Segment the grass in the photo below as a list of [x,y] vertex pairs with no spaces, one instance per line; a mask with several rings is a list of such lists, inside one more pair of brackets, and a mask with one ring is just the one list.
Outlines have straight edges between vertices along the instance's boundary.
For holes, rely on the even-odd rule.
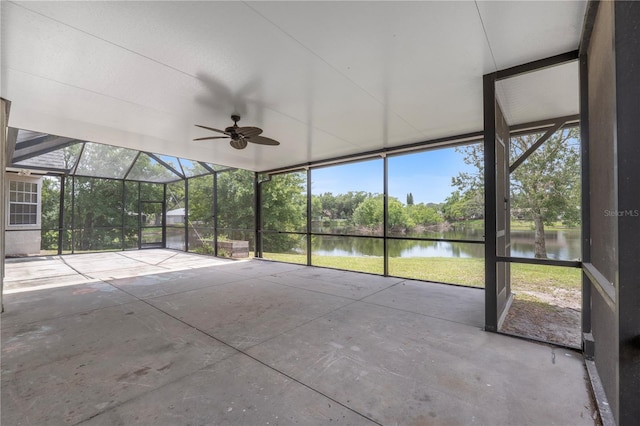
[[[420,280],[442,282],[477,287],[484,287],[484,258],[450,258],[435,257],[431,258],[390,258],[389,263],[389,275]],[[521,290],[545,292],[552,288],[579,289],[581,285],[579,269],[541,265],[517,264],[511,264],[513,290]],[[315,266],[323,266],[347,270],[379,274],[383,274],[383,259],[379,257],[350,257],[328,256],[314,256],[311,263]],[[264,257],[268,259],[300,264],[306,264],[306,254],[294,254],[264,253]]]
[[[533,221],[522,220],[512,219],[510,223],[511,230],[529,231],[533,231],[535,229]],[[475,219],[466,221],[454,222],[453,225],[462,225],[467,228],[472,229],[484,229],[484,219]],[[573,226],[567,226],[562,224],[562,222],[556,222],[552,224],[545,224],[545,231],[554,231],[572,229],[579,229],[579,225]]]
[[469,220],[454,222],[451,224],[456,225],[461,225],[465,227],[465,228],[476,229],[484,229],[484,219],[472,219],[474,220]]
[[542,265],[520,264],[511,264],[512,278],[512,289],[516,291],[521,290],[542,292],[540,293],[548,292],[550,288],[559,288],[569,290],[581,290],[581,270],[577,268],[562,267]]
[[[512,219],[510,225],[511,230],[522,230],[533,231],[535,228],[533,221],[518,220]],[[555,231],[571,229],[579,229],[579,226],[567,226],[562,224],[562,222],[556,222],[552,224],[544,224],[545,231]]]
[[484,287],[484,261],[480,258],[453,258],[432,257],[428,258],[389,258],[389,271],[390,275],[420,280],[458,284],[475,287]]
[[300,264],[306,264],[307,258],[306,254],[300,254],[278,253],[264,252],[262,256],[266,259],[279,261]]

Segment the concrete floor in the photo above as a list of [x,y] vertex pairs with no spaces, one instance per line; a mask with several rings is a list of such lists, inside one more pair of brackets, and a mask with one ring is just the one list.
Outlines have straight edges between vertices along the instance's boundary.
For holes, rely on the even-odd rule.
[[1,421],[3,425],[85,424],[90,425],[175,425],[402,424],[567,425],[594,424],[583,359],[578,353],[483,331],[483,294],[481,290],[264,261],[230,261],[166,250],[147,250],[117,253],[90,254],[6,261],[5,308],[2,318],[2,384]]

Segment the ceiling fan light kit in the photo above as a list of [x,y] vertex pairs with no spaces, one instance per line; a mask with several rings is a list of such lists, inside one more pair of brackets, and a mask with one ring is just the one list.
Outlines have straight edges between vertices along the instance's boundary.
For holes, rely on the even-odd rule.
[[239,127],[237,124],[241,117],[235,114],[230,117],[234,122],[233,126],[226,127],[224,131],[214,128],[196,124],[195,126],[208,130],[223,134],[226,136],[217,136],[197,138],[193,141],[197,141],[219,139],[225,139],[230,138],[230,145],[236,149],[241,150],[247,147],[249,142],[261,145],[276,146],[280,144],[278,141],[259,135],[262,133],[262,129],[255,127]]

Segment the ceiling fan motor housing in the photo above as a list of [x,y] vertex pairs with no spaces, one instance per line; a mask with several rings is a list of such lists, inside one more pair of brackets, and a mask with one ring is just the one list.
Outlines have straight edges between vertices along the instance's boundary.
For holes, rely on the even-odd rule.
[[239,150],[243,149],[247,147],[247,141],[243,138],[239,138],[235,139],[235,138],[230,141],[230,145],[234,148]]

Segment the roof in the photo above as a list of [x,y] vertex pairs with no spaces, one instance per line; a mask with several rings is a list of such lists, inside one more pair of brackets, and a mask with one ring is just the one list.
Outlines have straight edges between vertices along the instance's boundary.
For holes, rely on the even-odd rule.
[[126,148],[83,141],[18,129],[10,128],[10,134],[16,135],[15,140],[8,142],[16,144],[9,150],[12,154],[9,163],[9,168],[38,170],[56,174],[129,180],[147,182],[166,183],[209,174],[230,168],[209,163],[155,153],[138,151]]
[[174,209],[166,212],[166,216],[184,216],[185,214],[185,208],[177,208],[179,209]]

